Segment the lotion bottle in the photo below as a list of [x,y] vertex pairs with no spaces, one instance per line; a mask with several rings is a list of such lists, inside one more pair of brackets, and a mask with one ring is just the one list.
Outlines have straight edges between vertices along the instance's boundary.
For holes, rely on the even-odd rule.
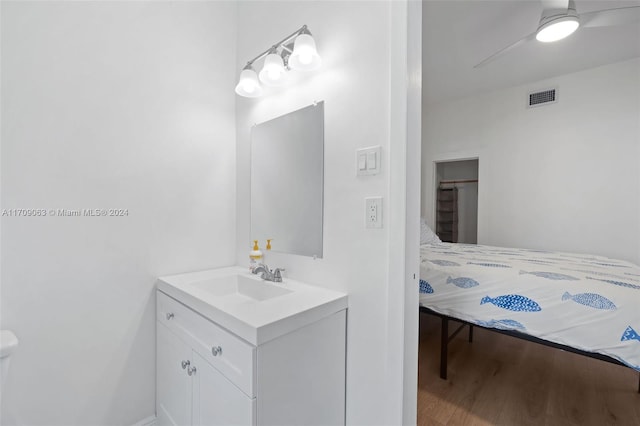
[[252,272],[254,268],[258,266],[258,264],[262,262],[263,255],[259,248],[258,244],[258,240],[254,240],[254,244],[249,256],[250,258],[250,263],[249,267]]

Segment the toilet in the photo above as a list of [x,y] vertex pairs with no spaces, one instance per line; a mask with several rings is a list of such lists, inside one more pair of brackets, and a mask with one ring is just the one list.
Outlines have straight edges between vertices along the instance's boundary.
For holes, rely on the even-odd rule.
[[0,375],[0,399],[2,394],[2,389],[5,383],[5,378],[8,372],[10,357],[13,352],[18,344],[18,339],[12,331],[8,330],[0,330],[0,368],[1,366]]

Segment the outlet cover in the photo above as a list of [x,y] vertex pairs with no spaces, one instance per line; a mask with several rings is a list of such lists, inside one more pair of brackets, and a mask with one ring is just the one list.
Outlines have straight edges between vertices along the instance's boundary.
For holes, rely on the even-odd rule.
[[369,197],[365,199],[365,227],[373,229],[382,228],[382,197]]

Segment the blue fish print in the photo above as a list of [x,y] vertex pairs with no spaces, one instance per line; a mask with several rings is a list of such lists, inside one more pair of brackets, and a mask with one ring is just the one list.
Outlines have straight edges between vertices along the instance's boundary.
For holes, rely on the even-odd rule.
[[528,272],[520,270],[520,275],[527,274],[533,275],[535,276],[552,280],[578,280],[578,278],[568,275],[558,273],[550,272]]
[[511,266],[506,265],[502,264],[490,263],[470,262],[467,262],[467,264],[477,265],[481,266],[499,268],[511,268]]
[[486,296],[482,299],[480,304],[491,303],[498,307],[519,312],[532,312],[541,311],[541,308],[538,303],[533,300],[521,295],[509,294],[511,295],[504,295],[493,298]]
[[613,310],[617,309],[616,305],[608,299],[600,295],[593,293],[584,293],[572,295],[566,291],[562,297],[562,301],[568,300],[572,300],[580,304],[597,309],[608,310]]
[[615,264],[609,263],[595,262],[591,261],[593,262],[587,262],[589,263],[602,266],[614,267],[623,268],[628,268],[628,266],[624,265]]
[[490,259],[479,257],[471,257],[467,259],[467,260],[480,263],[494,263],[495,261],[495,257]]
[[[554,264],[554,262],[541,260],[537,259],[522,259],[527,262],[539,264],[543,264],[547,265]],[[518,259],[513,259],[516,260]]]
[[426,281],[422,279],[420,279],[419,282],[419,291],[420,293],[429,294],[434,293],[434,291],[430,284]]
[[[581,272],[587,274],[610,277],[619,278],[617,277],[619,276],[608,273],[594,271],[582,269],[564,268],[559,268],[561,269],[570,271],[575,272]],[[585,265],[581,265],[579,266],[583,266]]]
[[640,341],[640,335],[630,326],[628,326],[624,332],[621,338],[621,341],[636,340]]
[[492,319],[488,321],[478,321],[477,324],[481,326],[500,329],[507,330],[514,330],[525,331],[526,329],[524,325],[517,321],[509,319],[505,319],[499,320]]
[[446,282],[447,284],[452,283],[458,287],[461,288],[469,288],[474,287],[479,285],[479,283],[473,279],[472,278],[464,277],[455,278],[455,279],[449,276]]
[[455,262],[446,260],[441,260],[437,259],[435,260],[428,260],[432,263],[442,266],[459,266],[461,265]]
[[636,289],[640,289],[640,285],[636,285],[619,281],[611,280],[600,279],[591,277],[586,277],[587,279],[596,280],[603,282],[609,283],[615,285],[624,287]]

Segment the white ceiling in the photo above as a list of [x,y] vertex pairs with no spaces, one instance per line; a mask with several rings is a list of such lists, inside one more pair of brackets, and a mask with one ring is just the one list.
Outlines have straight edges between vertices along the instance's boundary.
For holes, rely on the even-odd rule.
[[[423,82],[425,102],[432,103],[469,96],[481,92],[518,85],[640,56],[640,22],[615,27],[581,28],[565,40],[546,44],[534,40],[517,47],[479,69],[472,68],[490,55],[536,30],[542,10],[541,0],[424,0],[423,5]],[[613,0],[574,0],[578,14],[598,10],[630,6],[640,6],[640,0],[625,1]]]

